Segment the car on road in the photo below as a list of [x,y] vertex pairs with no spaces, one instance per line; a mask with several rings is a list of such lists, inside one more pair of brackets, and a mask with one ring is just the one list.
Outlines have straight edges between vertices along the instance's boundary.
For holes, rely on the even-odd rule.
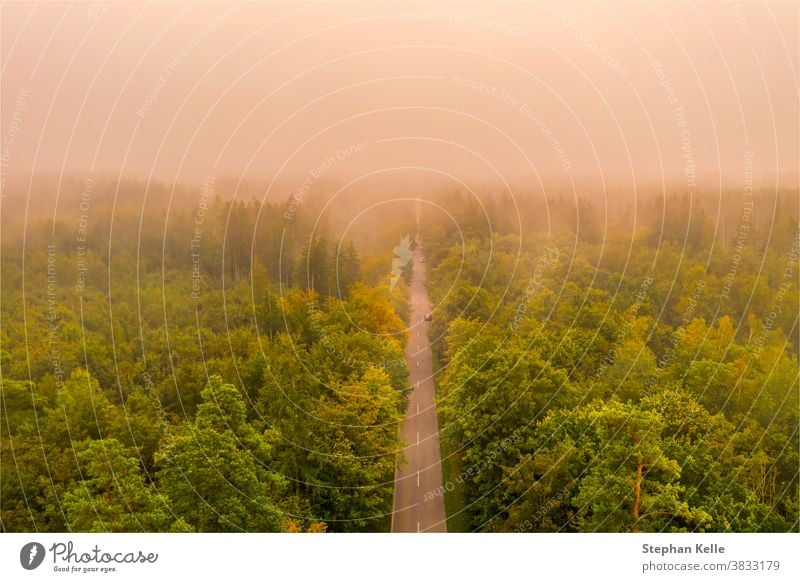
[[424,320],[428,322],[432,321],[432,315],[433,314],[429,313],[424,316]]
[[424,257],[420,257],[419,260],[420,263],[424,263],[425,262],[425,258]]

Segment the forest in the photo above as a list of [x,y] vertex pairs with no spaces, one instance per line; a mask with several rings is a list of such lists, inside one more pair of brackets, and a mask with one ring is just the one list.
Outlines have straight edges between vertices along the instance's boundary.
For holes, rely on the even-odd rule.
[[57,221],[34,209],[27,230],[23,222],[4,224],[2,262],[2,522],[3,531],[377,531],[388,529],[399,424],[405,405],[404,319],[407,309],[402,278],[390,293],[391,245],[382,254],[359,256],[352,241],[335,242],[301,216],[285,218],[289,204],[225,201],[204,184],[194,199],[157,184],[148,189],[135,183],[75,183],[63,192]]
[[613,210],[596,197],[542,197],[443,191],[429,194],[435,204],[353,202],[369,209],[369,223],[351,228],[343,217],[357,214],[359,207],[333,213],[323,197],[269,201],[222,197],[213,180],[193,188],[124,180],[73,180],[58,194],[57,207],[3,200],[0,314],[0,525],[2,531],[77,532],[382,532],[390,529],[395,466],[403,457],[399,427],[407,408],[406,330],[409,323],[409,265],[393,280],[393,251],[406,235],[421,241],[434,308],[429,339],[436,359],[437,403],[448,531],[515,532],[798,531],[800,515],[798,277],[798,192],[727,194],[724,206],[712,193],[651,195]]
[[[530,201],[492,200],[482,224],[483,209],[470,197],[454,193],[448,199],[454,221],[427,220],[428,246],[433,267],[430,289],[438,309],[431,340],[441,365],[438,395],[449,531],[542,532],[798,531],[798,482],[798,349],[798,254],[800,250],[797,191],[752,196],[729,194],[725,206],[712,194],[655,196],[636,207],[620,207],[611,217],[598,202],[554,200],[544,212]],[[523,233],[541,233],[524,238],[513,233],[518,216]]]

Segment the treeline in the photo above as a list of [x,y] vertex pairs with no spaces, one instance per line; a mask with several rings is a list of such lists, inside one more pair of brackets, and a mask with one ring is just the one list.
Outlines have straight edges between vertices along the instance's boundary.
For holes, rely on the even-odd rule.
[[[511,234],[508,205],[484,206],[494,233],[476,223],[463,230],[463,246],[448,219],[427,213],[425,245],[432,271],[429,284],[436,308],[431,334],[441,366],[438,395],[450,531],[798,531],[799,451],[798,284],[800,243],[796,195],[777,199],[779,211],[772,225],[753,219],[744,241],[737,230],[725,242],[712,222],[697,226],[696,244],[680,235],[695,228],[684,211],[672,211],[637,228],[626,228],[624,215],[608,220],[604,242],[564,223],[559,228]],[[466,197],[456,194],[441,198],[442,206],[456,215],[465,211]],[[595,213],[580,220],[606,222]],[[681,197],[667,202],[680,205]]]
[[[218,196],[216,183],[185,189],[126,181],[74,182],[48,193],[53,203],[3,200],[0,306],[0,528],[8,531],[386,531],[389,527],[398,430],[406,403],[405,324],[409,311],[404,278],[392,286],[393,248],[416,229],[413,209],[351,198],[334,215],[324,199],[238,200]],[[428,287],[436,306],[430,336],[442,369],[437,379],[450,531],[796,531],[798,527],[798,272],[798,193],[771,195],[671,196],[611,207],[589,199],[488,196],[479,199],[457,192],[436,199],[449,216],[422,205],[421,230],[430,272]],[[350,218],[368,210],[368,220],[351,225]]]
[[[300,196],[296,193],[274,194],[268,199],[228,197],[219,193],[231,190],[224,180],[209,179],[194,188],[124,179],[70,177],[58,182],[37,176],[28,197],[24,188],[7,192],[0,215],[2,243],[10,264],[16,267],[23,247],[33,262],[52,245],[58,251],[60,280],[69,287],[77,281],[77,254],[81,252],[91,286],[101,288],[109,286],[103,270],[110,264],[114,273],[143,277],[154,272],[191,270],[198,264],[204,278],[232,284],[250,277],[255,267],[262,267],[271,281],[291,287],[308,287],[312,279],[322,295],[345,293],[348,286],[357,280],[376,285],[382,278],[386,260],[391,262],[391,244],[396,244],[414,222],[412,210],[405,205],[374,204],[364,197],[340,195],[332,206],[321,193]],[[364,212],[362,220],[351,218]],[[360,274],[356,263],[364,264]]]
[[315,230],[314,201],[286,216],[291,200],[279,204],[225,200],[206,191],[181,192],[169,199],[159,186],[148,196],[132,182],[91,185],[90,192],[77,188],[63,194],[55,223],[49,207],[33,206],[26,226],[4,215],[0,320],[0,525],[4,531],[386,531],[389,527],[396,452],[402,448],[397,429],[406,405],[405,323],[408,310],[404,280],[390,290],[394,229],[378,233],[386,239],[372,252],[365,239],[337,237],[335,221]]
[[651,192],[638,192],[627,198],[619,193],[589,195],[581,192],[542,195],[501,192],[497,193],[453,191],[437,196],[437,202],[449,213],[448,218],[427,208],[423,229],[430,238],[438,240],[463,234],[470,238],[485,238],[490,232],[521,235],[525,238],[570,236],[584,242],[600,244],[616,241],[633,242],[641,241],[656,247],[667,242],[674,243],[689,251],[710,251],[717,248],[725,249],[748,248],[762,253],[768,246],[777,249],[788,249],[792,246],[800,216],[800,203],[797,189],[784,189],[777,191],[738,191],[655,194]]

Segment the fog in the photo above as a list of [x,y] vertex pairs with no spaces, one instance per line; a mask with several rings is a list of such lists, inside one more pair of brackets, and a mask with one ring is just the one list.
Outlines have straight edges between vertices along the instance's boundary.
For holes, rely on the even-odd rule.
[[639,188],[740,190],[750,175],[756,188],[795,188],[798,181],[798,3],[750,3],[480,4],[308,3],[2,3],[2,165],[4,188],[14,182],[25,188],[29,174],[111,174],[145,180],[200,183],[207,175],[261,181],[282,194],[322,180],[367,187],[377,183],[414,186],[433,180],[457,185],[490,184],[500,188],[561,189],[576,186],[586,192],[634,192]]

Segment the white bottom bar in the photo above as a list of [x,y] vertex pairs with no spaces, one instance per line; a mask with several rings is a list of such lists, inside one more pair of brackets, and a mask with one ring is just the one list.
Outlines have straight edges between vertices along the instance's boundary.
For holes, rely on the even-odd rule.
[[[339,581],[410,580],[502,580],[506,579],[675,580],[740,578],[744,580],[798,580],[798,534],[311,534],[5,534],[0,537],[0,571],[4,580],[28,580],[93,579],[123,581],[157,580],[220,579],[283,579]],[[42,544],[46,554],[38,567],[29,571],[21,563],[38,559],[29,557],[31,542]],[[125,559],[141,559],[145,563],[124,563]]]

